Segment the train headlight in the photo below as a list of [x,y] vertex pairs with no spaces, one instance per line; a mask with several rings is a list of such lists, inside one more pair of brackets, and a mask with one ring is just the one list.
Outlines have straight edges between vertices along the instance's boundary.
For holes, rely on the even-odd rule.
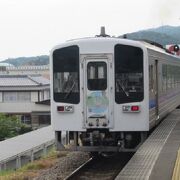
[[65,106],[65,111],[68,112],[73,112],[74,111],[73,106]]
[[68,106],[57,106],[57,110],[58,112],[62,112],[69,113],[67,112],[71,113],[74,112],[74,107],[70,105]]
[[174,47],[173,48],[175,52],[178,52],[179,50],[179,46],[178,45],[174,45]]

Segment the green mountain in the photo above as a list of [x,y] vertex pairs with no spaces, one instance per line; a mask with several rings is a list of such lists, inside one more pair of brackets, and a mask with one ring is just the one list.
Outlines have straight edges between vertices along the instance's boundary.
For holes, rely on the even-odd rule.
[[19,66],[34,65],[45,65],[49,64],[49,56],[45,55],[41,55],[43,56],[29,57],[25,57],[11,58],[7,59],[1,62],[5,63],[9,63],[15,66]]
[[[157,28],[144,30],[136,32],[126,34],[127,39],[140,40],[146,40],[153,41],[160,44],[164,46],[168,44],[180,44],[180,26],[176,27],[172,26],[162,26]],[[123,35],[118,37],[123,37]]]

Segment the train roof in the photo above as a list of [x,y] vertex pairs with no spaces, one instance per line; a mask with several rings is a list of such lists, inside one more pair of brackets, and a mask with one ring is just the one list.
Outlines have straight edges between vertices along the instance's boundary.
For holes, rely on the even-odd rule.
[[111,37],[87,37],[85,38],[73,39],[69,40],[62,44],[56,46],[52,49],[54,50],[61,47],[66,46],[78,44],[83,44],[87,42],[91,43],[99,41],[100,42],[106,43],[108,42],[113,44],[120,43],[128,45],[136,46],[152,50],[165,54],[175,57],[179,58],[180,60],[180,57],[173,54],[169,52],[162,46],[157,43],[145,40],[132,40],[123,38]]
[[174,54],[167,49],[166,49],[162,47],[159,47],[162,45],[158,46],[160,45],[155,45],[147,42],[145,41],[139,41],[144,44],[144,45],[147,49],[154,50],[154,51],[169,55],[176,58],[180,59],[180,56],[179,56],[175,54]]

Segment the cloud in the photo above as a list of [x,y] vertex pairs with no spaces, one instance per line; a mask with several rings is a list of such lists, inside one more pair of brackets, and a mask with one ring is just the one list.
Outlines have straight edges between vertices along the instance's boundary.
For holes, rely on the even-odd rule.
[[173,22],[177,22],[178,18],[179,20],[180,14],[179,8],[180,6],[180,1],[178,0],[161,0],[157,1],[154,1],[152,5],[155,10],[155,15],[157,19],[158,17],[162,24],[166,23],[165,24],[169,23],[171,24]]

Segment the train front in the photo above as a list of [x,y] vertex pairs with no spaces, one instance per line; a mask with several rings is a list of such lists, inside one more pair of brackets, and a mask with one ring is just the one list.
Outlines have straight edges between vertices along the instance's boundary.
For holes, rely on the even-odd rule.
[[58,150],[67,147],[73,150],[104,152],[130,151],[134,151],[143,140],[147,131],[149,130],[149,119],[148,115],[149,111],[148,96],[148,74],[147,76],[148,67],[147,56],[145,48],[139,43],[131,41],[112,38],[94,38],[90,39],[86,39],[71,41],[56,47],[52,50],[51,55],[51,105],[52,123],[55,131]]

